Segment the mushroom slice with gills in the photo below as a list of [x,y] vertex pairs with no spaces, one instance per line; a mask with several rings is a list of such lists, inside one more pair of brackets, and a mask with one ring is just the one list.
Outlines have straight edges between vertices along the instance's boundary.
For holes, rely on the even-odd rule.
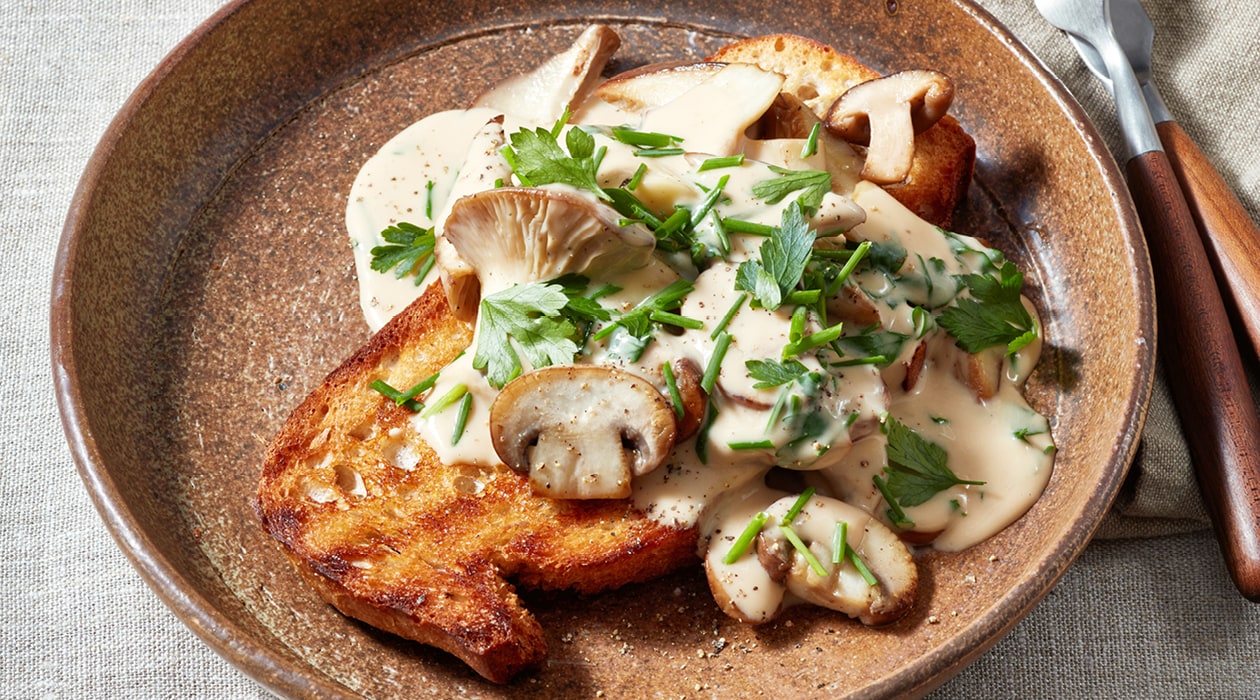
[[550,126],[569,108],[578,106],[597,83],[601,72],[620,44],[620,38],[613,30],[603,25],[590,25],[574,42],[569,49],[552,57],[532,71],[509,78],[497,84],[477,99],[473,106],[497,109],[525,122],[537,125]]
[[445,223],[455,203],[465,196],[492,188],[497,180],[507,181],[513,172],[500,152],[506,142],[502,114],[491,119],[474,135],[459,174],[446,201],[434,219],[435,236],[434,259],[448,299],[448,303],[454,315],[465,322],[472,322],[476,316],[479,297],[479,285],[476,271],[470,263],[461,256],[445,235]]
[[866,160],[861,174],[863,178],[878,184],[890,184],[902,181],[909,174],[914,154],[914,136],[926,130],[944,116],[952,102],[954,89],[950,78],[936,71],[912,70],[861,83],[849,89],[831,106],[824,123],[829,131],[848,142],[867,146]]
[[620,215],[610,207],[577,193],[557,189],[501,187],[463,197],[454,204],[444,224],[443,235],[462,259],[468,263],[477,276],[477,293],[466,296],[474,301],[517,284],[547,280],[571,273],[602,279],[645,266],[651,261],[655,243],[654,235],[641,224],[620,225]]
[[538,369],[507,383],[490,408],[490,440],[499,456],[511,469],[527,474],[534,494],[565,499],[595,499],[626,498],[631,495],[631,479],[653,471],[665,461],[676,440],[676,422],[673,409],[648,380],[610,366],[563,366]]

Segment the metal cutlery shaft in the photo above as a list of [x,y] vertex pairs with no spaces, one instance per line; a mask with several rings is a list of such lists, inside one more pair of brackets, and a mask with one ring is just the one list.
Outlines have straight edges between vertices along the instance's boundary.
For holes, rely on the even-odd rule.
[[1169,160],[1163,151],[1135,74],[1111,32],[1108,0],[1035,0],[1039,11],[1054,25],[1092,46],[1099,53],[1109,76],[1129,154],[1125,164],[1126,176],[1148,241],[1156,281],[1160,352],[1203,494],[1210,511],[1225,561],[1236,586],[1249,600],[1260,601],[1260,419],[1251,396],[1224,304],[1204,247]]
[[[1134,72],[1163,148],[1167,155],[1206,249],[1218,281],[1234,311],[1234,321],[1246,331],[1254,357],[1260,357],[1260,232],[1235,194],[1198,146],[1174,119],[1165,104],[1154,80],[1152,62],[1154,27],[1139,0],[1110,0],[1110,16],[1113,32]],[[1091,71],[1112,91],[1111,81],[1102,57],[1090,44],[1070,34],[1070,39]]]

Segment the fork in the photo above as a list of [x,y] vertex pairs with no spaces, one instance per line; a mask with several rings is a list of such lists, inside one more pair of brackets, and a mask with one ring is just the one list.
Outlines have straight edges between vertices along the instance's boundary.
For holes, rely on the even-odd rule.
[[[1153,76],[1152,59],[1155,29],[1139,0],[1110,0],[1112,31],[1134,71],[1160,140],[1186,199],[1227,302],[1234,310],[1233,320],[1241,325],[1248,335],[1254,356],[1260,356],[1260,233],[1236,195],[1196,144],[1173,118],[1157,89]],[[1110,92],[1113,86],[1102,58],[1094,48],[1077,37],[1068,35],[1086,64]]]
[[1036,0],[1037,9],[1054,25],[1092,46],[1100,55],[1110,78],[1128,153],[1124,169],[1150,249],[1158,300],[1159,350],[1202,490],[1228,570],[1237,588],[1251,601],[1260,602],[1260,423],[1222,299],[1192,217],[1162,147],[1133,70],[1112,32],[1109,0]]

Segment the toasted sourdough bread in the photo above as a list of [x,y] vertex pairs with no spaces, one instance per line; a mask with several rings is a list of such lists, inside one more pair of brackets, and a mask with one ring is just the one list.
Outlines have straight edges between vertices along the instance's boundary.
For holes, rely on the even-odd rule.
[[[594,593],[653,578],[697,561],[697,531],[657,524],[626,501],[566,501],[534,496],[526,477],[503,466],[446,465],[407,425],[411,413],[369,387],[378,378],[395,387],[411,387],[447,364],[471,344],[472,328],[452,315],[440,285],[433,285],[334,371],[292,413],[268,448],[254,504],[264,529],[279,541],[297,571],[320,595],[346,615],[397,635],[451,652],[488,680],[502,683],[542,661],[547,650],[540,624],[522,605],[513,586]],[[880,76],[854,59],[811,40],[786,34],[735,42],[710,60],[751,63],[787,76],[786,87],[821,114],[849,85]],[[974,160],[974,142],[948,117],[917,138],[914,168],[906,182],[889,188],[893,195],[928,221],[947,227],[955,204],[964,196]]]
[[[722,48],[706,59],[715,62],[748,63],[785,76],[784,91],[792,93],[820,116],[825,116],[832,103],[853,85],[881,77],[879,73],[852,57],[814,40],[792,34],[775,34],[737,41]],[[951,115],[947,115],[936,124],[915,137],[915,153],[911,171],[905,181],[884,188],[900,202],[923,219],[947,228],[951,225],[953,212],[958,202],[964,198],[972,176],[975,158],[975,142]]]
[[323,381],[295,410],[268,449],[254,506],[266,530],[279,540],[300,574],[325,598],[345,614],[401,636],[449,651],[488,679],[500,683],[544,659],[546,647],[540,625],[521,604],[505,576],[534,589],[571,589],[587,594],[653,578],[696,560],[696,532],[659,525],[624,501],[570,501],[532,496],[527,478],[502,465],[483,468],[444,464],[406,425],[410,412],[368,387],[377,378],[396,386],[412,386],[456,357],[472,341],[471,327],[453,318],[440,285],[433,285]]

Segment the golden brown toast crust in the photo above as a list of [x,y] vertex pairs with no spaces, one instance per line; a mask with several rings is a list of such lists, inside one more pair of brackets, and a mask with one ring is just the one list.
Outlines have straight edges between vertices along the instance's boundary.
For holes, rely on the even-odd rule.
[[[447,466],[405,426],[411,413],[368,387],[377,378],[397,387],[410,387],[454,358],[471,342],[471,328],[451,316],[442,288],[435,284],[336,370],[295,410],[269,447],[254,506],[266,530],[280,542],[302,576],[343,613],[395,634],[450,651],[491,681],[505,682],[522,669],[539,664],[547,651],[542,631],[504,577],[530,588],[597,592],[652,578],[695,561],[696,531],[671,528],[652,521],[625,501],[561,501],[533,496],[526,478],[505,467]],[[396,455],[405,439],[415,452],[416,466]]]
[[[784,91],[793,94],[820,116],[825,116],[833,102],[853,85],[881,77],[879,73],[852,57],[814,40],[792,34],[774,34],[737,41],[720,49],[705,60],[730,63],[750,63],[785,76]],[[884,187],[895,198],[925,220],[947,228],[951,225],[955,205],[964,198],[972,176],[975,159],[975,143],[952,116],[947,115],[936,124],[915,137],[915,153],[910,173],[903,182]]]

